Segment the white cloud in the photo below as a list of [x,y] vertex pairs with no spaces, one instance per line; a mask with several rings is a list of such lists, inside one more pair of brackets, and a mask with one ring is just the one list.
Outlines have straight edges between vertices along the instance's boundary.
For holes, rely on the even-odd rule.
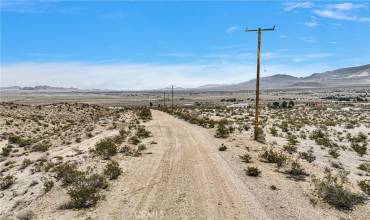
[[286,35],[281,35],[278,37],[283,38],[288,38],[288,36]]
[[286,11],[290,11],[301,8],[310,8],[314,6],[315,5],[311,2],[287,2],[289,3],[284,3],[285,7],[284,10]]
[[365,7],[365,4],[361,4],[345,3],[337,3],[339,4],[334,4],[328,5],[328,8],[332,8],[337,10],[346,11],[354,9],[361,8]]
[[230,34],[239,30],[242,29],[242,26],[233,26],[229,27],[226,31],[226,33]]
[[341,11],[331,10],[327,9],[325,10],[314,10],[313,12],[318,15],[322,17],[330,18],[340,20],[346,20],[353,21],[357,20],[356,16],[351,15],[344,13]]
[[304,24],[309,27],[315,27],[319,25],[316,21],[308,21],[310,22],[305,22]]
[[307,43],[317,43],[317,40],[312,38],[306,37],[303,37],[299,38],[299,39]]
[[330,53],[314,53],[310,54],[307,54],[306,57],[309,58],[323,58],[332,56],[332,54]]

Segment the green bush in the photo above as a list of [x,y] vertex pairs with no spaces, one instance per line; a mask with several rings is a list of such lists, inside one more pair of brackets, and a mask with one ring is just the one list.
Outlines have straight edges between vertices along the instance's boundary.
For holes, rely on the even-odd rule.
[[345,180],[341,177],[335,176],[329,173],[322,179],[313,179],[318,196],[331,205],[332,205],[339,209],[352,209],[355,205],[364,203],[366,199],[363,195],[355,193],[344,187]]
[[270,133],[275,137],[277,137],[278,133],[277,129],[273,126],[273,127],[270,128]]
[[141,141],[136,135],[129,138],[129,143],[136,145],[142,142]]
[[56,178],[58,180],[62,180],[62,186],[68,186],[75,182],[80,180],[84,174],[82,171],[77,170],[77,166],[74,164],[66,163],[62,163],[55,168]]
[[14,144],[16,144],[21,147],[26,147],[32,144],[32,143],[31,139],[27,138],[23,138],[19,136],[14,135],[10,135],[8,139],[9,143]]
[[367,148],[366,144],[361,144],[352,142],[351,144],[351,148],[360,156],[362,157],[363,155],[367,154]]
[[247,167],[246,171],[245,169],[247,175],[250,176],[256,177],[260,175],[261,173],[261,171],[256,167]]
[[96,154],[104,159],[108,159],[112,156],[114,156],[117,152],[117,147],[114,142],[111,138],[105,138],[97,143],[95,146],[95,151],[94,149],[95,154]]
[[316,161],[316,157],[313,155],[313,151],[311,150],[306,151],[308,152],[300,152],[299,154],[299,158],[300,158],[304,159],[310,163],[312,163],[315,159]]
[[265,150],[265,152],[260,155],[261,159],[265,162],[270,163],[276,163],[278,167],[281,167],[287,160],[287,156],[283,153],[281,152],[277,152],[271,149],[267,150]]
[[5,157],[9,156],[12,149],[12,145],[7,145],[7,146],[2,148],[2,150],[1,155]]
[[227,138],[229,135],[229,129],[226,128],[227,123],[228,123],[226,119],[222,119],[222,120],[218,122],[218,125],[216,131],[215,137],[220,138]]
[[104,174],[110,178],[108,179],[117,179],[117,178],[122,172],[122,171],[118,163],[119,162],[114,161],[110,161],[106,166],[104,170]]
[[219,146],[219,151],[226,151],[227,150],[227,146],[223,144],[221,144],[220,148]]
[[30,165],[31,163],[32,165],[32,161],[29,159],[27,158],[23,160],[21,165],[20,168],[20,169],[24,169]]
[[71,201],[68,207],[75,208],[87,208],[95,205],[102,197],[99,192],[101,188],[102,189],[106,188],[108,185],[104,177],[97,174],[94,174],[89,176],[85,173],[81,176],[82,178],[78,181],[73,182],[68,189],[67,193],[70,197]]
[[35,145],[32,147],[32,151],[41,152],[45,152],[49,149],[50,145],[49,143],[43,142],[44,143],[39,143]]
[[284,150],[290,154],[292,154],[296,152],[297,152],[297,146],[290,144],[286,144],[288,145],[284,145],[283,148]]
[[137,115],[141,120],[146,121],[150,120],[152,119],[152,115],[150,109],[148,108],[144,108],[146,107],[139,109]]
[[307,174],[302,167],[300,163],[296,160],[291,163],[291,169],[289,170],[289,174],[294,176],[298,176],[307,175]]
[[137,130],[136,135],[137,137],[142,139],[145,138],[150,137],[151,133],[150,132],[146,130],[144,126],[139,126]]
[[43,183],[44,191],[47,192],[51,190],[53,188],[54,184],[53,180],[50,179],[45,177],[42,177],[41,180]]
[[358,169],[365,171],[369,173],[370,173],[370,163],[363,163],[359,165]]
[[246,163],[250,163],[251,161],[251,156],[250,155],[246,153],[247,154],[241,155],[239,155],[240,158],[242,162]]
[[8,176],[0,177],[0,189],[3,190],[7,189],[14,184],[14,183],[16,179],[17,178],[12,175],[6,175]]
[[358,185],[361,189],[362,191],[368,195],[370,195],[370,180],[361,180],[358,184]]

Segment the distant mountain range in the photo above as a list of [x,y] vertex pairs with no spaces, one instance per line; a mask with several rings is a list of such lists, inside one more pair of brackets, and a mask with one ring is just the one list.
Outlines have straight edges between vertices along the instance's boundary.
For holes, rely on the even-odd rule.
[[[340,87],[362,85],[370,85],[370,64],[365,65],[346,68],[337,69],[332,71],[328,71],[321,73],[315,73],[309,76],[305,77],[296,77],[288,75],[280,74],[267,77],[261,77],[260,81],[260,85],[262,89],[275,89],[298,88],[313,88],[336,87]],[[194,89],[198,90],[226,91],[252,90],[255,89],[256,84],[256,80],[254,79],[236,84],[224,85],[209,85],[201,86]]]
[[[306,77],[296,77],[283,74],[279,74],[267,77],[261,77],[260,85],[262,89],[277,89],[300,88],[314,88],[337,87],[346,87],[360,85],[366,85],[370,86],[370,64],[365,65],[338,69],[321,73],[315,73]],[[256,80],[255,79],[235,84],[209,84],[194,88],[189,88],[175,87],[174,91],[188,91],[192,90],[201,91],[231,91],[250,90],[254,90],[256,85]],[[0,90],[5,91],[36,91],[67,92],[78,91],[82,92],[97,91],[110,91],[108,90],[99,90],[97,89],[81,90],[77,88],[73,88],[55,87],[44,85],[45,86],[25,87],[16,86],[8,87],[0,87]],[[154,91],[159,91],[162,89],[155,89]],[[165,89],[169,91],[169,88]]]

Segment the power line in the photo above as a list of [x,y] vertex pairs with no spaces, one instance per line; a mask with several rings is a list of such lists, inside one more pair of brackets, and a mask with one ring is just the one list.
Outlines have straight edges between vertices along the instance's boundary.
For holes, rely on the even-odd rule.
[[244,31],[249,32],[257,32],[258,34],[258,38],[257,57],[257,66],[256,85],[256,90],[255,109],[255,123],[254,134],[254,138],[257,142],[258,136],[258,128],[259,108],[259,104],[260,76],[260,57],[261,37],[261,32],[266,31],[273,31],[275,30],[275,26],[274,24],[273,28],[263,29],[264,28],[252,29],[248,29],[248,28]]

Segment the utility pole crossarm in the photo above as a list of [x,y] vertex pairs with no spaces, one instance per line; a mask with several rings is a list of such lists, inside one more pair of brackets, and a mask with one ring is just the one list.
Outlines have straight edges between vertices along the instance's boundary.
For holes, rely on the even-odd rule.
[[275,30],[275,26],[274,24],[273,28],[268,28],[264,29],[260,28],[256,29],[249,29],[247,27],[245,31],[247,32],[251,32],[264,31],[274,31]]

